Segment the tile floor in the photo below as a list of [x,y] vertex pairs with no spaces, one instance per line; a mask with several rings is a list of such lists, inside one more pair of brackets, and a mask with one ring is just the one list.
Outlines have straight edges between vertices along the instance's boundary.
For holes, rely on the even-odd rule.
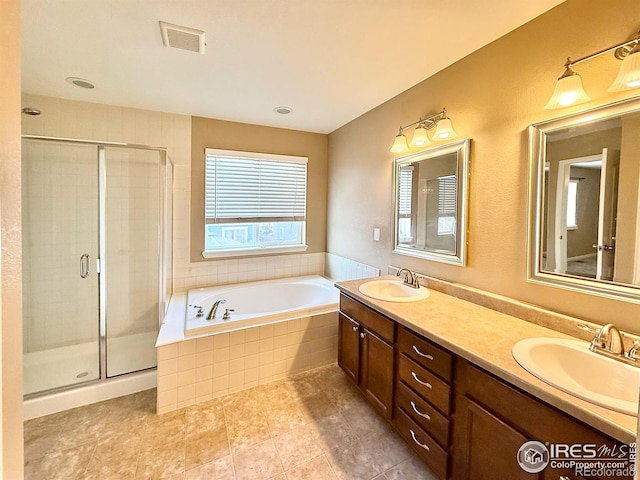
[[37,480],[52,479],[113,480],[134,478],[184,480],[208,479],[223,480],[323,480],[327,479],[370,480],[436,480],[430,472],[387,424],[374,412],[335,364],[282,381],[258,387],[160,416],[155,414],[155,389],[25,422],[25,478]]

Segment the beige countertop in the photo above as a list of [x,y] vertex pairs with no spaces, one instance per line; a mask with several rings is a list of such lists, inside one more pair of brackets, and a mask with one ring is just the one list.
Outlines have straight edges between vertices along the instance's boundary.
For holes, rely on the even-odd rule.
[[616,412],[590,403],[563,392],[541,381],[525,370],[515,361],[511,353],[512,346],[520,340],[533,337],[574,338],[560,332],[430,289],[430,297],[424,301],[409,303],[379,301],[359,293],[358,287],[369,279],[337,282],[336,285],[341,291],[416,332],[432,340],[443,347],[511,384],[552,405],[591,426],[621,441],[628,443],[636,441],[636,417]]

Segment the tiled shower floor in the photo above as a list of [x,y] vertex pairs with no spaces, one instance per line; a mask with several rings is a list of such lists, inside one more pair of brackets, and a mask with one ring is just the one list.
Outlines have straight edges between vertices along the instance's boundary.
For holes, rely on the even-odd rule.
[[236,480],[323,480],[327,479],[372,480],[436,480],[429,471],[388,425],[375,413],[335,364],[282,381],[258,387],[160,416],[155,415],[155,389],[25,422],[25,479],[89,479],[110,480],[142,478]]

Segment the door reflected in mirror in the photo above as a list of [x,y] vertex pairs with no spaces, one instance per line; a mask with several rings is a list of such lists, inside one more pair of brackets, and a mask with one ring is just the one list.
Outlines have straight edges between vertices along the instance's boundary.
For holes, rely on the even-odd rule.
[[531,184],[529,258],[529,280],[610,296],[640,301],[640,212],[638,191],[640,183],[640,101],[634,100],[619,103],[571,116],[534,125],[530,128],[531,148]]
[[469,140],[463,140],[397,159],[395,173],[396,223],[395,248],[393,252],[461,265],[465,263],[465,243],[464,234],[466,230],[467,190]]

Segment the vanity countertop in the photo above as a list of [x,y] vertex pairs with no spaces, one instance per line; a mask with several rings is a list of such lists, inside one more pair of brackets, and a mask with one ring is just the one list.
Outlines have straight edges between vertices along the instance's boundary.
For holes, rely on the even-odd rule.
[[432,340],[452,352],[517,387],[618,440],[628,443],[636,441],[637,417],[616,412],[590,403],[563,392],[543,382],[528,372],[517,363],[511,353],[512,346],[520,340],[533,337],[574,338],[557,331],[430,289],[430,297],[424,301],[409,303],[379,301],[361,294],[357,288],[369,279],[336,282],[337,288],[342,292],[416,332]]

